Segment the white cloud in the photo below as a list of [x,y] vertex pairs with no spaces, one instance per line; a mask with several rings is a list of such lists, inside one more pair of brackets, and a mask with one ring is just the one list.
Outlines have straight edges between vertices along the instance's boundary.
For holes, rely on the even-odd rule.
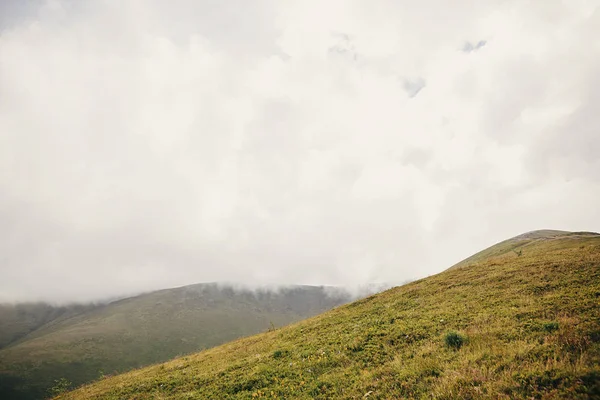
[[[486,245],[534,228],[598,230],[599,213],[594,200],[600,195],[596,104],[598,89],[600,10],[595,1],[525,3],[514,1],[446,2],[300,2],[136,1],[96,0],[84,3],[56,0],[30,3],[27,8],[0,7],[0,193],[0,299],[83,299],[203,281],[230,280],[259,285],[280,283],[360,284],[371,281],[399,281],[435,273]],[[482,43],[476,51],[465,52],[465,43]],[[424,83],[417,94],[414,84],[407,93],[406,83]]]

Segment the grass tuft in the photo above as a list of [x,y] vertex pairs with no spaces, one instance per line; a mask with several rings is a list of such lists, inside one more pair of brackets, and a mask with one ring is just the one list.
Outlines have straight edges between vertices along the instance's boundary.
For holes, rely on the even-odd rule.
[[466,342],[467,340],[465,336],[457,332],[451,331],[446,334],[444,338],[445,344],[449,347],[456,350],[460,349]]
[[546,332],[551,333],[557,331],[559,328],[559,323],[555,321],[551,321],[553,322],[548,322],[543,324],[543,330]]

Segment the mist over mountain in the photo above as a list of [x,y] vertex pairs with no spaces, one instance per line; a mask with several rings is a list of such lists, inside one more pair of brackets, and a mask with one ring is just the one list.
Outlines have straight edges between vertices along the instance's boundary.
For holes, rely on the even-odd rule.
[[234,281],[262,285],[288,284],[357,286],[373,282],[401,282],[428,276],[506,237],[547,226],[570,231],[599,230],[600,165],[598,140],[600,81],[600,53],[593,39],[600,36],[599,8],[595,1],[458,1],[383,1],[376,7],[360,2],[201,1],[29,0],[0,3],[0,302],[21,301],[81,302],[205,282]]

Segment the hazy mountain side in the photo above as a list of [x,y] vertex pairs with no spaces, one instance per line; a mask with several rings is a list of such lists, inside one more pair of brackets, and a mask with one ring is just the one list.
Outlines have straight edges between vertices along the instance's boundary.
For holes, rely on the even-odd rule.
[[77,385],[97,378],[102,373],[114,373],[170,359],[177,355],[193,352],[275,327],[279,327],[319,313],[352,300],[347,293],[334,294],[322,287],[299,286],[269,290],[240,290],[216,284],[201,284],[149,293],[121,300],[43,325],[18,343],[0,350],[0,398],[25,399],[41,398],[54,380],[64,377]]
[[91,310],[97,307],[96,305],[77,304],[57,306],[42,302],[34,303],[0,304],[0,349],[18,341],[29,335],[44,326]]
[[586,234],[561,236],[550,240],[532,240],[519,256],[506,248],[501,253],[489,248],[488,257],[478,257],[477,261],[352,303],[287,327],[236,341],[173,361],[102,380],[60,397],[64,399],[142,399],[227,398],[232,399],[277,398],[318,399],[397,398],[548,398],[600,398],[600,386],[600,235]]

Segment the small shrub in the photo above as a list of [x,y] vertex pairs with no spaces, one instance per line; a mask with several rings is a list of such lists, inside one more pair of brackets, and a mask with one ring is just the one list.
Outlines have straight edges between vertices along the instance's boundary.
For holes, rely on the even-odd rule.
[[284,355],[284,351],[280,350],[275,350],[273,353],[273,358],[278,359],[278,358],[282,358]]
[[553,332],[559,329],[559,325],[558,322],[554,322],[555,321],[551,322],[545,323],[543,325],[543,330],[549,333]]
[[518,250],[518,251],[513,249],[513,251],[519,258],[522,254],[522,249]]
[[464,336],[459,333],[453,331],[448,333],[447,333],[444,340],[445,340],[445,344],[449,347],[455,349],[460,349],[466,341],[466,337]]
[[364,349],[365,342],[363,338],[361,337],[356,337],[350,341],[346,346],[347,349],[353,353],[357,353],[363,351]]

